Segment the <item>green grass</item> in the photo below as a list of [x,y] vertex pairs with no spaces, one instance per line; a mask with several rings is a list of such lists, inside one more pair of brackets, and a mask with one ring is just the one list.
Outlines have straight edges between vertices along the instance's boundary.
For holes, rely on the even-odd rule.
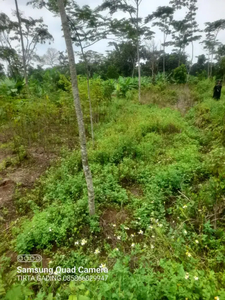
[[[224,95],[219,102],[210,99],[211,87],[207,80],[193,87],[191,92],[200,98],[184,117],[180,112],[170,108],[161,108],[155,104],[138,104],[135,99],[114,99],[107,107],[107,116],[96,126],[95,133],[96,140],[94,150],[89,142],[89,160],[93,176],[97,216],[89,218],[87,193],[79,151],[68,152],[59,164],[50,168],[33,189],[23,196],[17,195],[16,202],[22,214],[29,213],[12,230],[13,237],[10,248],[18,253],[43,253],[51,262],[51,267],[62,266],[69,269],[74,266],[95,267],[105,263],[109,270],[107,282],[103,280],[92,282],[88,281],[60,282],[39,282],[33,290],[28,283],[18,284],[7,276],[5,271],[13,271],[14,266],[10,267],[6,257],[2,256],[3,271],[1,273],[5,291],[1,293],[7,300],[11,294],[22,293],[21,299],[43,300],[48,299],[66,300],[70,299],[126,299],[151,300],[196,299],[200,300],[225,299],[225,272],[224,195],[225,191],[224,138],[224,123],[225,101]],[[86,240],[85,246],[81,244],[82,238]],[[97,248],[101,253],[95,254]]]

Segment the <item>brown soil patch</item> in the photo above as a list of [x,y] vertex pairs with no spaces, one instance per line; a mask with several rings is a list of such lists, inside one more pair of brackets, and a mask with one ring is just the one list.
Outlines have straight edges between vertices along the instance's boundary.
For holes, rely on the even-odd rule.
[[[103,240],[105,239],[110,244],[112,248],[119,248],[122,246],[124,251],[128,253],[130,253],[131,243],[141,243],[143,240],[143,235],[139,234],[137,229],[130,228],[129,224],[132,219],[133,219],[132,215],[133,214],[126,209],[124,209],[124,208],[120,210],[115,208],[106,208],[103,212],[100,218],[100,225],[102,234],[101,239]],[[121,227],[120,226],[121,224],[125,225],[129,228],[125,229],[125,230],[129,238],[125,242],[118,238],[118,231],[122,232],[121,231]],[[130,236],[133,235],[133,237]]]
[[142,95],[141,103],[149,105],[150,104],[155,104],[162,108],[166,107],[170,107],[172,109],[179,110],[183,116],[193,105],[193,102],[190,90],[187,84],[183,84],[185,85],[171,85],[166,87],[166,90],[161,90],[163,91],[158,90],[148,91],[143,92]]
[[122,209],[118,211],[117,209],[113,208],[108,208],[102,213],[101,220],[104,224],[102,225],[112,224],[121,225],[119,224],[125,223],[127,219],[129,219],[130,214],[129,214],[127,210],[123,209]]
[[103,212],[100,218],[100,226],[102,230],[103,236],[107,240],[110,236],[110,241],[114,246],[115,247],[117,243],[118,242],[117,237],[114,236],[116,228],[117,229],[122,224],[127,223],[127,221],[129,221],[131,217],[131,213],[127,210],[123,208],[119,210],[115,208],[108,208],[103,211]]
[[[13,198],[16,186],[19,184],[21,190],[29,189],[33,187],[35,182],[46,170],[50,165],[52,160],[56,159],[56,155],[52,154],[46,153],[39,149],[30,149],[28,152],[28,159],[24,160],[19,164],[15,166],[10,166],[2,171],[0,174],[0,228],[6,230],[10,226],[10,222],[18,218],[18,216],[16,212],[16,208],[13,202]],[[4,153],[3,151],[0,153]]]
[[131,193],[133,195],[138,198],[139,197],[143,197],[143,192],[141,188],[137,185],[133,185],[129,187],[126,187],[127,191]]
[[121,182],[121,186],[125,189],[128,191],[127,192],[133,195],[138,198],[141,197],[143,197],[143,192],[141,187],[137,184],[136,184],[129,182],[125,179],[124,178]]
[[175,110],[176,109],[180,111],[182,115],[186,114],[187,111],[193,106],[193,102],[191,98],[189,87],[186,84],[180,91],[179,89],[178,96],[178,100],[175,106]]
[[0,182],[0,205],[1,205],[7,200],[11,200],[12,198],[12,194],[14,190],[15,184],[11,179],[7,178],[6,178]]
[[0,149],[0,165],[7,157],[8,156],[5,152],[1,151],[3,149]]

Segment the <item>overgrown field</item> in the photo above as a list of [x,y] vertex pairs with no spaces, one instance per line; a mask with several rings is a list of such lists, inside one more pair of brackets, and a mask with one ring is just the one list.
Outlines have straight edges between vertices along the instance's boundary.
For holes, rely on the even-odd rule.
[[[90,139],[89,110],[85,80],[80,77],[79,86],[89,140],[88,144],[89,160],[93,176],[97,215],[91,218],[88,213],[87,191],[82,168],[77,136],[78,132],[69,82],[61,76],[60,83],[65,89],[46,93],[41,91],[38,99],[36,90],[31,92],[30,98],[15,96],[1,98],[1,152],[4,156],[0,166],[2,180],[18,168],[32,165],[34,149],[42,149],[54,162],[31,187],[24,187],[17,183],[13,196],[13,210],[4,202],[0,210],[0,219],[2,227],[0,249],[0,297],[5,300],[107,300],[111,299],[156,300],[195,300],[225,299],[225,110],[225,95],[218,102],[212,99],[213,82],[206,80],[187,85],[171,85],[161,82],[154,86],[150,84],[143,85],[142,103],[138,103],[136,90],[129,87],[123,89],[111,81],[103,83],[100,79],[93,79],[91,83],[94,118],[95,146]],[[88,268],[108,267],[108,273],[100,274],[96,281],[86,280],[88,274],[83,274],[74,281],[17,281],[17,268],[22,265],[28,267],[70,268],[82,266]],[[16,261],[16,254],[42,254],[43,263],[20,263]],[[71,273],[65,275],[80,275]]]

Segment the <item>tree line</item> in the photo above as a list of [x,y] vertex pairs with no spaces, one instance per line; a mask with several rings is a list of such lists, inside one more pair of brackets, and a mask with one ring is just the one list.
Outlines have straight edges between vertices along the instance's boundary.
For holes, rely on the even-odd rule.
[[[220,78],[225,78],[225,44],[221,43],[217,38],[220,31],[225,29],[225,19],[205,23],[205,28],[200,30],[196,20],[197,0],[180,1],[176,0],[171,0],[168,6],[159,7],[153,12],[145,17],[140,17],[139,12],[142,0],[103,1],[102,5],[92,9],[87,5],[81,7],[75,1],[71,0],[66,2],[65,8],[70,28],[73,45],[78,46],[81,50],[75,54],[80,58],[76,65],[78,74],[92,76],[96,74],[104,79],[117,78],[121,76],[150,76],[154,77],[157,73],[170,74],[178,66],[185,64],[189,75],[209,77],[216,76]],[[42,18],[38,19],[22,16],[15,0],[15,14],[17,21],[13,21],[6,13],[0,13],[0,61],[0,77],[8,76],[15,79],[28,77],[36,70],[40,71],[47,67],[56,67],[63,73],[68,74],[69,70],[67,54],[49,47],[46,54],[40,57],[37,52],[37,44],[50,43],[54,40]],[[103,40],[107,40],[112,49],[104,55],[90,49],[91,46]],[[44,6],[50,10],[54,10],[54,1],[32,1],[27,3],[40,7]],[[197,62],[193,64],[194,54],[194,43],[197,41],[202,44],[205,52],[197,57]],[[157,26],[163,34],[163,40],[161,44],[156,44],[154,30]],[[183,20],[175,20],[174,14],[181,9],[185,9],[185,15]],[[120,11],[124,12],[125,17],[121,19],[114,18],[114,14]],[[187,45],[191,45],[191,56],[186,53]],[[168,46],[173,47],[172,52],[167,54]],[[3,62],[7,63],[7,70],[5,70]],[[105,17],[104,10],[111,16]],[[205,41],[201,38],[205,33]]]

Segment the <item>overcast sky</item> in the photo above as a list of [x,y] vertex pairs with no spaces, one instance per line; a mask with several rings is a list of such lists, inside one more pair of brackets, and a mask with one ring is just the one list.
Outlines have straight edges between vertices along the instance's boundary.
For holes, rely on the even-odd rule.
[[[38,55],[44,55],[48,47],[52,47],[58,50],[63,51],[65,50],[65,42],[62,37],[61,26],[61,22],[59,17],[54,17],[52,13],[43,8],[44,9],[33,9],[32,6],[27,6],[26,4],[29,0],[18,0],[19,9],[23,12],[25,17],[29,17],[36,18],[43,17],[44,23],[48,25],[49,32],[53,35],[54,39],[54,43],[50,45],[47,43],[43,45],[39,45],[37,49]],[[204,30],[204,22],[210,22],[225,18],[225,0],[198,0],[198,9],[196,18],[200,28]],[[149,14],[150,14],[156,10],[158,6],[165,6],[169,5],[169,0],[142,0],[140,11],[140,16],[145,18]],[[0,11],[5,13],[9,16],[12,17],[12,12],[15,8],[15,0],[0,0]],[[92,50],[97,51],[101,53],[105,53],[105,51],[111,48],[107,47],[108,41],[101,41],[91,47]],[[78,0],[77,3],[82,6],[83,5],[89,5],[92,9],[102,3],[102,0]],[[204,51],[202,45],[199,41],[194,43],[194,56],[201,55]],[[163,37],[159,30],[155,26],[152,30],[156,32],[155,37],[155,42],[158,46],[158,50],[160,47],[160,43]],[[225,44],[225,30],[219,33],[218,37],[219,41]],[[182,19],[184,12],[181,11],[176,13],[175,18],[178,19]],[[191,53],[191,49],[190,45],[187,49],[187,53],[190,54]],[[120,14],[121,18],[126,15]]]

